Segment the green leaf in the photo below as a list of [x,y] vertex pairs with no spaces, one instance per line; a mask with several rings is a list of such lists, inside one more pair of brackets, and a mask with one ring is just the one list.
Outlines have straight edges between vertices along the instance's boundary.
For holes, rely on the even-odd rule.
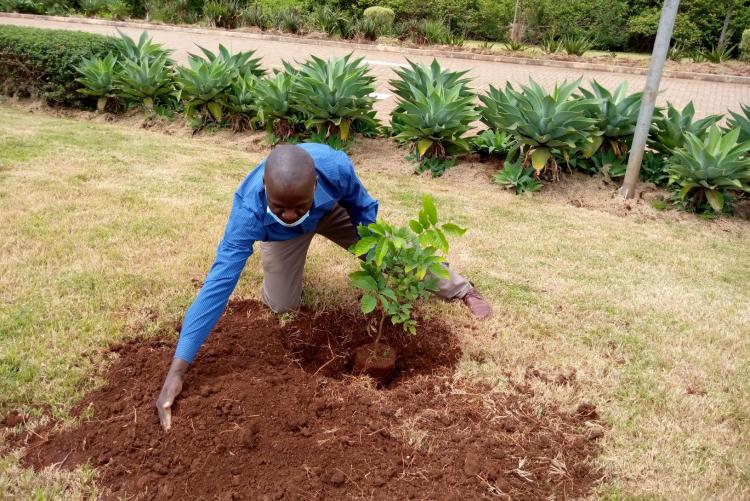
[[724,197],[722,193],[718,191],[712,190],[706,190],[705,193],[707,199],[712,208],[719,214],[721,213],[724,205]]
[[467,229],[452,223],[447,223],[442,225],[442,229],[447,235],[452,236],[458,237],[462,236],[466,233]]
[[450,275],[449,270],[444,266],[440,264],[432,264],[429,268],[430,272],[437,277],[443,279],[449,279]]
[[416,233],[420,233],[424,230],[422,226],[418,221],[414,220],[410,220],[409,223],[410,228]]
[[387,254],[389,246],[389,242],[386,240],[381,240],[376,251],[375,262],[377,266],[381,266],[384,259]]
[[425,210],[420,210],[419,215],[419,222],[423,229],[429,228],[431,224],[428,215],[427,215]]
[[369,236],[361,239],[355,244],[354,249],[354,255],[359,256],[366,254],[371,248],[377,244],[379,239],[376,237]]
[[357,271],[349,274],[349,278],[354,286],[365,290],[374,292],[378,290],[377,284],[374,278],[370,274],[365,271]]
[[377,304],[377,300],[374,296],[368,295],[364,295],[361,299],[361,310],[364,314],[368,314],[372,312],[375,308]]
[[423,200],[423,204],[425,212],[429,219],[429,220],[433,225],[437,223],[437,210],[434,203],[433,199],[428,195],[424,195]]
[[532,153],[531,158],[533,168],[539,173],[545,167],[547,162],[551,156],[550,151],[546,148],[538,148]]
[[430,147],[433,143],[433,141],[429,139],[422,139],[417,142],[417,148],[419,157],[422,157],[425,153]]

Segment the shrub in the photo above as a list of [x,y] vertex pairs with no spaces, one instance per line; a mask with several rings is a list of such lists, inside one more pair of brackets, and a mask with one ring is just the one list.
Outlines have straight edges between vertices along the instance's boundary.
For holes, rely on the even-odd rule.
[[380,26],[388,28],[393,25],[395,18],[395,14],[393,10],[387,7],[374,6],[366,9],[363,14],[365,18],[371,19]]
[[81,86],[75,79],[80,76],[75,67],[85,58],[104,57],[115,48],[115,40],[110,37],[74,31],[54,30],[9,26],[0,26],[0,90],[7,95],[15,95],[21,97],[38,96],[51,106],[83,106],[87,98],[76,90]]
[[584,151],[584,156],[590,157],[606,139],[609,146],[618,157],[625,155],[629,149],[635,129],[640,109],[642,91],[627,95],[627,82],[622,82],[613,93],[594,80],[591,84],[592,90],[580,89],[585,97],[594,101],[597,106],[591,108],[591,117],[596,119],[598,128],[603,132],[602,136],[597,136],[593,138],[588,151]]
[[117,58],[110,52],[106,57],[102,58],[97,57],[87,58],[84,57],[81,64],[75,68],[82,75],[75,80],[85,87],[77,91],[83,94],[92,96],[97,98],[97,111],[104,112],[108,99],[114,98],[116,94],[115,90]]
[[[445,171],[453,167],[456,163],[455,159],[443,159],[436,157],[424,157],[419,159],[415,167],[414,172],[416,175],[420,175],[426,172],[430,172],[431,176],[434,178],[442,177]],[[416,155],[409,155],[406,160],[417,160]]]
[[399,99],[396,107],[392,112],[392,124],[398,141],[413,143],[417,159],[432,157],[443,159],[447,156],[464,153],[470,151],[468,143],[462,136],[467,132],[471,124],[477,117],[473,104],[474,94],[467,86],[469,80],[461,78],[466,72],[453,72],[442,69],[434,59],[430,67],[409,61],[410,68],[395,70],[400,79],[389,81]]
[[380,25],[374,20],[367,18],[363,18],[356,22],[354,29],[357,37],[366,40],[374,41],[379,37],[382,31]]
[[101,14],[107,10],[107,0],[80,0],[79,7],[84,14],[88,16],[95,16]]
[[142,32],[137,42],[118,29],[120,39],[115,39],[116,51],[119,55],[121,59],[137,62],[144,59],[151,61],[158,59],[163,58],[166,66],[174,66],[174,62],[170,57],[172,50],[164,48],[162,44],[153,42],[146,31]]
[[714,46],[709,50],[704,50],[700,52],[705,59],[712,63],[720,64],[725,62],[731,58],[732,53],[736,46],[726,47],[718,46]]
[[286,140],[294,135],[303,119],[301,114],[293,109],[291,105],[292,98],[291,94],[296,78],[296,71],[288,65],[285,65],[286,71],[278,72],[272,77],[261,79],[256,85],[256,91],[258,106],[258,120],[266,125],[267,131],[272,137],[273,142]]
[[116,85],[121,96],[143,105],[146,112],[152,112],[154,108],[154,102],[158,99],[173,93],[174,89],[172,72],[169,67],[166,56],[161,55],[156,58],[143,58],[138,61],[127,59],[121,62],[121,70],[118,74]]
[[730,118],[727,120],[727,124],[730,129],[736,128],[740,129],[739,141],[743,142],[750,141],[750,105],[742,105],[741,107],[742,113],[734,112],[730,111]]
[[510,145],[511,138],[507,133],[503,131],[486,130],[472,138],[469,142],[472,150],[480,154],[482,159],[507,155]]
[[662,155],[669,156],[676,149],[684,145],[685,134],[689,132],[701,138],[709,128],[721,120],[722,115],[711,115],[698,120],[694,120],[695,109],[691,100],[682,111],[675,108],[672,104],[668,103],[666,115],[660,110],[655,114],[649,137],[649,147]]
[[401,325],[404,331],[415,334],[417,325],[412,315],[415,302],[425,299],[437,290],[438,278],[448,278],[448,271],[442,264],[449,249],[447,236],[462,236],[466,230],[452,223],[438,225],[438,215],[433,199],[425,195],[418,219],[411,220],[408,226],[398,227],[382,221],[357,228],[361,239],[349,250],[360,258],[361,270],[349,275],[352,285],[364,292],[361,302],[362,313],[371,314],[380,303],[380,320],[375,343],[379,342],[384,321],[388,317],[393,325]]
[[272,10],[270,15],[272,26],[283,32],[295,34],[302,32],[304,25],[304,21],[300,10],[294,7],[284,7]]
[[562,38],[561,43],[567,54],[572,55],[581,56],[593,48],[593,40],[583,35],[568,35]]
[[[252,58],[256,51],[242,51],[232,54],[223,44],[219,44],[219,49],[216,54],[205,48],[198,46],[208,62],[213,62],[217,60],[224,61],[227,65],[227,69],[231,74],[231,79],[236,80],[242,76],[250,75],[258,77],[264,76],[265,72],[260,65],[260,58]],[[203,60],[202,58],[193,54],[189,54],[189,59]]]
[[750,159],[746,155],[750,148],[750,141],[738,144],[739,129],[734,129],[724,134],[714,124],[703,138],[689,132],[685,133],[685,145],[676,149],[668,161],[669,185],[675,184],[680,187],[679,200],[688,200],[688,206],[695,209],[701,209],[706,202],[717,214],[723,211],[727,193],[741,191],[750,192]]
[[644,182],[650,182],[658,186],[663,186],[667,184],[669,177],[666,171],[666,163],[664,157],[653,152],[647,151],[644,154],[639,174],[639,178]]
[[251,74],[238,77],[232,84],[227,94],[228,99],[227,103],[228,115],[228,120],[233,131],[240,132],[249,128],[253,128],[258,122],[258,110],[259,106],[257,94],[258,78]]
[[424,41],[429,44],[439,44],[444,45],[450,43],[452,36],[450,28],[441,21],[433,19],[423,19],[418,26],[418,30]]
[[[655,7],[650,7],[639,12],[628,20],[628,30],[631,40],[631,47],[640,50],[649,51],[653,46],[660,18],[660,10]],[[699,47],[701,40],[701,31],[691,19],[684,13],[678,13],[673,33],[672,39],[687,49],[693,49]]]
[[132,13],[130,5],[124,0],[107,0],[107,14],[113,19],[118,20],[122,20],[130,17]]
[[179,67],[176,82],[178,89],[178,98],[185,102],[185,114],[195,121],[196,125],[201,126],[207,122],[213,120],[220,123],[223,119],[224,108],[227,104],[228,96],[227,94],[233,82],[233,73],[227,61],[216,57],[211,61],[204,60],[196,57],[190,57],[188,67]]
[[579,86],[580,80],[568,83],[556,84],[552,92],[548,93],[530,78],[529,86],[522,86],[521,91],[516,91],[511,84],[507,84],[505,92],[491,87],[489,93],[479,97],[483,104],[480,108],[481,120],[492,129],[506,131],[513,136],[512,152],[520,151],[526,163],[530,162],[538,174],[547,173],[555,181],[559,176],[559,169],[555,157],[560,156],[567,160],[576,151],[584,148],[593,141],[594,137],[603,134],[596,128],[597,120],[591,117],[596,108],[596,101],[589,99],[574,98],[573,93]]
[[514,190],[516,194],[521,194],[527,192],[537,192],[542,186],[541,182],[535,177],[535,170],[531,167],[525,167],[520,158],[514,162],[506,161],[502,170],[493,176],[493,181],[509,190]]
[[264,12],[262,8],[259,4],[253,4],[247,6],[240,14],[240,24],[243,26],[254,26],[265,30],[269,28],[269,21],[268,17]]
[[333,57],[327,61],[313,56],[300,67],[292,92],[292,106],[307,117],[305,125],[308,129],[314,128],[319,132],[324,131],[327,137],[337,134],[343,141],[347,141],[354,122],[366,122],[372,124],[377,124],[373,110],[374,98],[369,95],[374,92],[373,83],[375,79],[369,72],[368,67],[361,64],[362,58],[351,60],[350,54],[341,58]]
[[743,31],[741,41],[739,45],[740,54],[742,60],[746,62],[750,62],[750,28],[748,28]]
[[199,21],[204,14],[203,8],[205,2],[198,0],[145,0],[145,9],[147,18],[159,21],[171,23],[195,23]]
[[220,27],[229,29],[233,29],[237,27],[241,24],[242,16],[244,9],[240,0],[210,0],[203,5],[203,14],[207,24],[214,27]]
[[326,33],[330,36],[338,36],[346,38],[351,30],[349,26],[350,21],[342,11],[334,9],[329,6],[322,6],[313,12],[311,18],[315,28]]

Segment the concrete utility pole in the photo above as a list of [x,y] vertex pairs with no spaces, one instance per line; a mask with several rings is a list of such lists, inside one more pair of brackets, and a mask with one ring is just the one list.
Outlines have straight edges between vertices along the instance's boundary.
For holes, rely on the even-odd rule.
[[620,194],[627,199],[635,196],[635,190],[652,120],[655,102],[657,96],[665,62],[668,51],[677,14],[680,0],[665,0],[662,11],[650,62],[649,69],[645,86],[631,150],[629,155],[627,168]]

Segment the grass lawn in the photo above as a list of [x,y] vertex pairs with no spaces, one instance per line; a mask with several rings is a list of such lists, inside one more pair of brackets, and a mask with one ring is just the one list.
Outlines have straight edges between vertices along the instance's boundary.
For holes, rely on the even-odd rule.
[[[459,376],[488,381],[499,389],[523,380],[532,385],[539,403],[556,402],[571,408],[582,402],[593,402],[608,425],[599,462],[607,476],[598,493],[605,498],[738,499],[750,497],[750,227],[740,222],[707,222],[691,217],[620,215],[574,206],[544,191],[533,197],[517,197],[489,183],[486,166],[461,164],[438,180],[413,176],[402,151],[382,140],[364,140],[351,151],[361,178],[381,204],[381,216],[401,223],[417,212],[422,192],[434,195],[443,218],[471,228],[451,249],[451,265],[471,278],[492,302],[497,314],[491,322],[475,323],[460,305],[433,301],[427,307],[446,316],[460,332],[465,348]],[[155,333],[179,320],[196,293],[193,280],[202,280],[211,264],[237,185],[265,152],[238,148],[229,134],[191,138],[186,134],[168,135],[122,124],[50,116],[0,104],[0,323],[0,414],[15,408],[36,416],[46,404],[55,416],[66,419],[72,404],[94,385],[108,343],[130,336]],[[93,492],[92,470],[31,472],[19,466],[16,452],[0,458],[0,490],[12,498],[82,498]],[[333,245],[316,238],[306,270],[305,303],[356,301],[345,277],[357,264]],[[234,295],[257,298],[261,279],[258,256],[252,257]],[[573,374],[570,384],[556,386],[538,375]]]

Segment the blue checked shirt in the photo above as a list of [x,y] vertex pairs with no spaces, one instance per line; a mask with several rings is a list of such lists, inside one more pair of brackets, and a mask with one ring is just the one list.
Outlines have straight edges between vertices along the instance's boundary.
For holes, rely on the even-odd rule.
[[287,228],[277,223],[266,211],[267,207],[263,182],[265,159],[245,177],[234,196],[234,200],[223,238],[218,247],[216,258],[200,291],[185,316],[176,350],[175,357],[191,362],[224,310],[256,241],[285,241],[314,231],[321,219],[338,203],[347,211],[355,227],[360,224],[370,224],[377,219],[378,202],[370,196],[355,173],[352,163],[346,154],[321,144],[308,143],[299,145],[313,157],[317,174],[317,184],[309,217],[297,227]]

